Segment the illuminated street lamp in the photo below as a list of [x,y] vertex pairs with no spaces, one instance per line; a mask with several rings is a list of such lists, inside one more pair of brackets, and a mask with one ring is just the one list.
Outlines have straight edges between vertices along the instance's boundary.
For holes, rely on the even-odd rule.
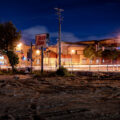
[[36,50],[36,54],[39,55],[40,55],[40,50]]
[[17,48],[21,48],[22,44],[23,43],[19,43],[17,46]]
[[71,50],[71,55],[74,54],[75,54],[75,50]]
[[21,52],[22,47],[22,43],[19,43],[18,45],[17,43],[16,50],[17,51]]

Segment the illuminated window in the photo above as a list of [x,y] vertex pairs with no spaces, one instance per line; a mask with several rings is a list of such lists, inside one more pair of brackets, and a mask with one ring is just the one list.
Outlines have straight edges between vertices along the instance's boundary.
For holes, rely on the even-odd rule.
[[36,64],[40,64],[40,59],[37,59],[36,62]]
[[86,64],[86,59],[82,59],[82,64]]
[[99,63],[99,59],[97,59],[96,61],[97,65]]
[[0,65],[4,65],[4,61],[0,61]]
[[104,63],[105,61],[103,58],[102,62]]
[[0,60],[3,60],[4,58],[4,56],[0,56]]
[[93,62],[92,58],[91,60],[90,58],[90,64],[94,63]]
[[4,65],[5,64],[4,61],[4,56],[0,56],[0,65]]

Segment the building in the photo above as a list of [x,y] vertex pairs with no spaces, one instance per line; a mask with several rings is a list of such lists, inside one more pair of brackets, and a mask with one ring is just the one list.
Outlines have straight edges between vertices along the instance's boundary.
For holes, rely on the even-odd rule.
[[[95,44],[99,46],[100,47],[104,47],[104,49],[109,49],[109,47],[115,47],[115,49],[119,49],[120,44],[116,38],[112,38],[112,39],[96,40],[89,41],[71,42],[61,42],[61,64],[64,66],[68,67],[72,66],[87,65],[105,65],[110,64],[109,60],[101,59],[103,58],[91,60],[85,57],[83,53],[84,49],[89,45],[91,44]],[[21,43],[16,46],[15,51],[19,58],[19,64],[16,66],[19,68],[29,67],[31,64],[31,46],[29,46]],[[44,50],[44,66],[47,67],[52,67],[57,68],[58,66],[58,46],[57,44],[55,45],[50,46]],[[32,63],[33,67],[40,69],[41,63],[41,54],[40,50],[36,49],[35,45],[33,45],[32,50]],[[0,58],[0,64],[1,68],[6,68],[10,65],[9,64],[7,57],[3,55],[1,55]],[[118,59],[116,63],[119,64],[120,64],[120,60]]]

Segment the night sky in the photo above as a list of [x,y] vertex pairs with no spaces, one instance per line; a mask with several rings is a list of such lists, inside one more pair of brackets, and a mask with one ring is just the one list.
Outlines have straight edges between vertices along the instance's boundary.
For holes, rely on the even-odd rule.
[[30,41],[34,41],[35,37],[35,34],[44,33],[50,33],[50,40],[51,44],[55,43],[58,35],[57,33],[58,29],[58,22],[56,12],[54,9],[56,7],[63,8],[65,12],[62,12],[64,19],[62,23],[62,40],[65,41],[70,41],[74,42],[84,40],[95,40],[107,38],[117,36],[119,35],[120,27],[120,0],[4,0],[0,1],[0,22],[12,21],[18,29],[19,30],[21,30],[22,34],[22,40],[26,41],[26,43],[29,43]]

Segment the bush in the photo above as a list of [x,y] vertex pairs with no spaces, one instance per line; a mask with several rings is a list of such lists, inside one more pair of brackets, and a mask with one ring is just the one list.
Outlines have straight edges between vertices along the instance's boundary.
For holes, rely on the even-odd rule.
[[62,67],[59,68],[56,72],[57,75],[62,76],[67,76],[69,73],[67,69],[62,66]]

